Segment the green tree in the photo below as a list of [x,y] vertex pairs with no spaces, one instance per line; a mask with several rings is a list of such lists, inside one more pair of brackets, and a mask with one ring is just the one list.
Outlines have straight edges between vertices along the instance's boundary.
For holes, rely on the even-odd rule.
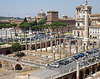
[[12,28],[12,25],[10,24],[6,24],[7,25],[4,25],[5,30],[6,28],[6,42],[7,44],[8,40],[7,36],[8,38],[7,34],[8,36],[7,31],[8,28]]
[[27,22],[27,18],[25,16],[24,21],[25,22]]
[[15,23],[10,24],[12,25],[13,28],[14,26],[15,33],[16,39],[17,37],[16,31],[15,27],[17,27],[17,24]]
[[46,20],[43,19],[39,21],[38,24],[38,25],[42,25],[46,23]]
[[30,24],[25,22],[25,23],[22,24],[18,27],[21,28],[23,30],[24,34],[24,38],[25,38],[25,34],[26,30],[29,30]]
[[[53,32],[55,28],[56,29],[57,27],[57,35],[59,36],[58,32],[58,27],[59,29],[61,25],[62,27],[65,26],[66,26],[66,24],[61,22],[56,21],[54,22],[50,25],[52,27],[49,27],[53,29]],[[63,33],[63,28],[62,31]]]
[[32,25],[32,30],[35,30],[36,31],[40,29],[40,26],[38,25],[34,25],[33,27]]
[[24,48],[18,43],[14,43],[11,47],[11,51],[14,52],[18,52],[19,54],[19,50],[20,51]]

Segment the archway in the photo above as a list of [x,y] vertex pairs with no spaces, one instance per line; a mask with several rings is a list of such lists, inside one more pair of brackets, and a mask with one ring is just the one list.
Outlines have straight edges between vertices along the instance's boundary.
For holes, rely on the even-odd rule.
[[80,70],[79,79],[83,79],[83,72],[81,71]]
[[18,65],[15,65],[15,70],[22,70],[22,68],[20,64],[16,64]]
[[95,67],[93,67],[92,70],[92,74],[96,73],[95,72]]
[[86,78],[89,74],[89,69],[87,69],[85,73],[86,74]]
[[76,75],[75,73],[72,77],[72,79],[76,79]]
[[70,79],[67,77],[63,78],[66,79]]
[[11,54],[11,52],[12,51],[8,50],[6,51],[6,55]]
[[97,66],[97,71],[100,71],[100,63],[98,67]]

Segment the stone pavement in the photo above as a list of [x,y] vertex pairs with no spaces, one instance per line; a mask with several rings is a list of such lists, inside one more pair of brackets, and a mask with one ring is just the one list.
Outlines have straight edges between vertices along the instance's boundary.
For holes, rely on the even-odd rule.
[[39,79],[43,79],[50,76],[51,75],[53,75],[58,73],[60,72],[48,69],[44,69],[43,67],[43,69],[35,71],[31,73],[31,76],[38,77]]

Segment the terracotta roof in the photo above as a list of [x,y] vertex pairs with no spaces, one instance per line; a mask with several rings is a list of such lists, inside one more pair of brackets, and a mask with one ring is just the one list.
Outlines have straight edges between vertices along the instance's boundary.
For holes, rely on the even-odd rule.
[[57,12],[59,11],[52,10],[50,11],[46,12],[48,13],[53,12]]
[[94,16],[100,16],[100,14],[90,14],[91,18],[92,16],[96,17]]
[[59,20],[76,20],[73,18],[66,18],[68,19],[59,18]]

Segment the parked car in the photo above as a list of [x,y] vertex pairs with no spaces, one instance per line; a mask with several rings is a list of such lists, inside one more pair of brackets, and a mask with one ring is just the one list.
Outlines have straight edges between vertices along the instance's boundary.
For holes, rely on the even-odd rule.
[[79,54],[84,54],[84,56],[88,56],[89,54],[84,52]]
[[95,50],[97,52],[99,52],[99,49],[92,49]]
[[75,60],[78,60],[79,57],[77,56],[73,56],[74,61]]
[[59,68],[59,63],[53,63],[49,65],[51,66],[49,67]]
[[66,59],[64,60],[67,65],[68,63],[69,65],[70,61]]
[[93,54],[93,51],[86,51],[86,53],[91,54]]
[[73,57],[71,57],[67,59],[69,62],[70,63],[74,61]]
[[84,54],[80,53],[79,55],[78,53],[78,59],[80,57],[84,57]]
[[63,59],[63,61],[56,62],[59,63],[61,65],[66,65],[66,63]]

